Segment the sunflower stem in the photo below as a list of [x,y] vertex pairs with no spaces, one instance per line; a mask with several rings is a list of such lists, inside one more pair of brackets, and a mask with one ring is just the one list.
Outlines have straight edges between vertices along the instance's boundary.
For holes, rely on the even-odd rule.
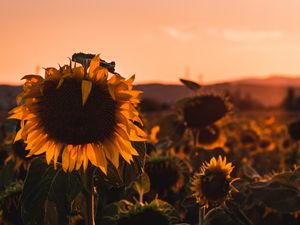
[[198,143],[199,134],[199,130],[198,129],[194,129],[192,130],[193,142],[193,146],[195,149]]
[[199,208],[199,225],[204,225],[204,219],[205,211],[205,207],[201,206]]
[[143,201],[143,196],[144,194],[142,190],[139,194],[139,201],[142,205]]
[[83,180],[86,191],[85,195],[86,203],[85,222],[86,225],[95,225],[95,216],[94,197],[94,184],[93,180],[94,174],[95,169],[92,167],[88,167],[86,172],[83,173]]

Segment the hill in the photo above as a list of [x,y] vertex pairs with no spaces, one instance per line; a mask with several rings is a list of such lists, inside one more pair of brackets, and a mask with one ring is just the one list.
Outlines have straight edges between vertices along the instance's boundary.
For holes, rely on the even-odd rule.
[[[240,97],[249,97],[263,105],[268,107],[276,106],[280,104],[286,95],[288,87],[294,87],[296,95],[300,95],[300,76],[298,77],[271,76],[271,77],[262,79],[252,78],[223,83],[219,83],[203,86],[203,91],[209,91],[223,93],[229,93],[232,95]],[[175,85],[170,85],[155,83],[148,84],[144,84],[136,85],[135,88],[144,91],[142,98],[152,99],[161,103],[172,103],[184,97],[192,95],[193,92],[181,84]],[[21,86],[0,85],[0,111],[3,117],[6,112],[15,105],[15,98],[22,89]]]

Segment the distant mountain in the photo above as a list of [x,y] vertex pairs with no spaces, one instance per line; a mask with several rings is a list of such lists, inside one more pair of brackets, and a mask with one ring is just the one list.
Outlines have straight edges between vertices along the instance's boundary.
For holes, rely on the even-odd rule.
[[[239,97],[250,97],[254,100],[268,107],[272,106],[276,106],[280,104],[284,98],[287,92],[288,87],[294,86],[297,95],[300,95],[300,78],[299,81],[299,85],[287,85],[288,82],[282,82],[282,85],[268,84],[267,79],[263,81],[254,79],[248,82],[245,80],[236,81],[234,82],[220,83],[204,86],[203,90],[207,92],[228,93],[232,95],[239,95]],[[173,102],[182,98],[194,94],[189,89],[181,85],[173,85],[151,84],[144,84],[142,85],[137,85],[136,88],[144,91],[142,98],[148,98],[153,99],[160,102],[164,102],[168,103]]]
[[252,84],[256,85],[275,86],[283,86],[296,87],[300,87],[300,75],[295,76],[291,77],[292,76],[274,75],[272,75],[266,78],[252,78],[239,80],[234,82],[234,83],[241,84]]
[[[250,97],[256,101],[266,106],[275,106],[280,104],[286,95],[288,87],[294,87],[296,95],[300,95],[300,77],[285,77],[276,75],[278,76],[272,76],[268,78],[260,79],[256,78],[246,79],[223,83],[218,83],[204,86],[202,89],[209,92],[229,93],[236,96],[243,96]],[[184,97],[193,95],[192,91],[182,85],[170,85],[155,83],[151,83],[149,84],[144,84],[136,85],[135,88],[144,91],[141,98],[148,98],[163,103],[172,103]],[[0,112],[3,118],[5,112],[15,105],[15,98],[22,89],[21,86],[0,85]]]

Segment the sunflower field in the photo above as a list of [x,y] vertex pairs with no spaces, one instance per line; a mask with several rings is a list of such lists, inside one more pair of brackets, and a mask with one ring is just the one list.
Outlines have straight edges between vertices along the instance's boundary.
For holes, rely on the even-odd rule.
[[256,114],[252,116],[239,110],[227,95],[202,90],[201,85],[189,80],[181,79],[182,84],[191,90],[193,94],[174,103],[165,110],[147,112],[142,110],[140,106],[142,91],[136,90],[133,85],[135,76],[125,78],[115,71],[115,63],[100,59],[99,55],[77,53],[72,56],[68,65],[45,68],[44,75],[27,75],[23,77],[24,82],[23,91],[16,97],[16,106],[10,110],[1,122],[0,137],[0,225],[180,225],[300,225],[300,145],[300,118],[298,114],[287,113],[279,118],[269,113]]

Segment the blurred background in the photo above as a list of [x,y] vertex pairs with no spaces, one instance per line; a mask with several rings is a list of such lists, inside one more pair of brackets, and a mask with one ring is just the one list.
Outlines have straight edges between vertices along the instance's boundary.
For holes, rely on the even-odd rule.
[[[17,86],[22,84],[20,78],[27,74],[42,73],[44,67],[63,65],[74,52],[100,53],[103,59],[116,62],[116,70],[124,76],[137,75],[136,83],[145,92],[142,98],[153,100],[158,104],[169,104],[190,94],[189,90],[180,85],[179,78],[189,79],[198,82],[206,88],[231,94],[242,104],[242,108],[277,108],[287,104],[292,108],[298,108],[298,93],[300,89],[299,65],[300,51],[300,32],[297,26],[300,22],[299,1],[249,0],[242,1],[232,0],[225,1],[217,0],[204,1],[192,0],[183,1],[177,0],[171,2],[158,0],[148,1],[98,1],[94,0],[82,1],[77,0],[51,1],[27,0],[29,1],[0,1],[0,25],[1,29],[0,56],[0,110],[5,111],[12,106],[15,96],[20,90]],[[293,103],[285,103],[287,97]]]

